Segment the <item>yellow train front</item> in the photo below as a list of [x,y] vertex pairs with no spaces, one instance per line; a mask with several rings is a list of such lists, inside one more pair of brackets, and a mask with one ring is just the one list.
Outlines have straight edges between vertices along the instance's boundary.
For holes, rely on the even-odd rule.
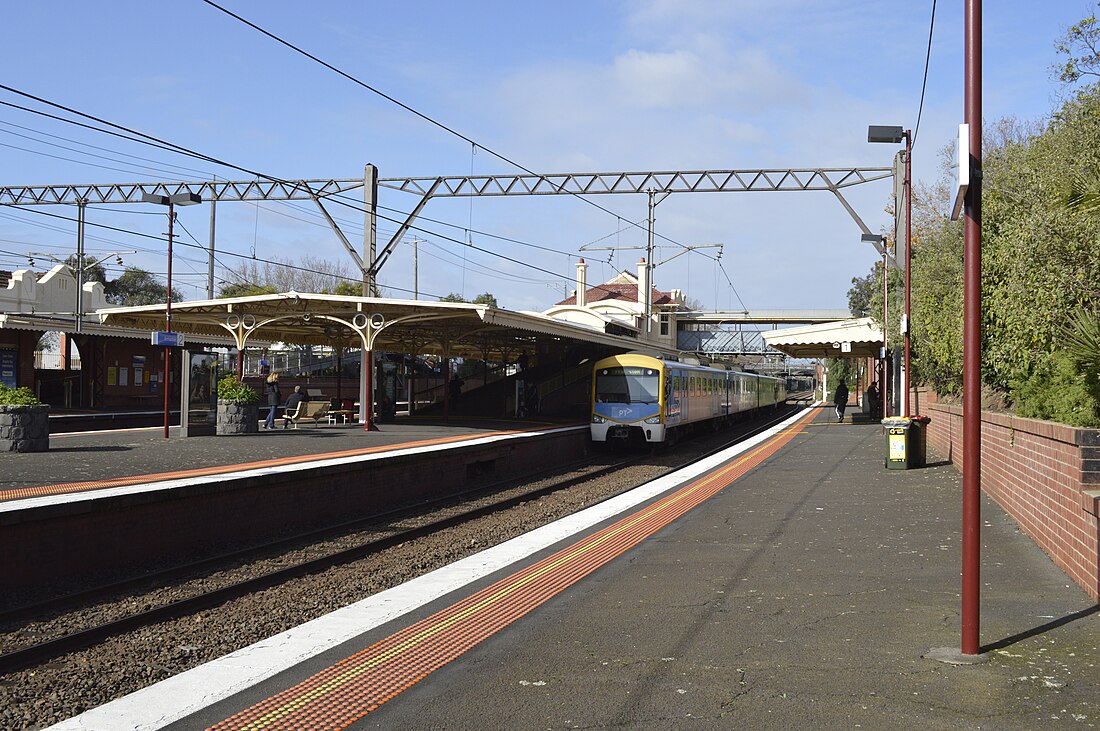
[[698,424],[710,422],[719,424],[737,416],[786,401],[785,383],[782,379],[664,359],[636,353],[629,353],[603,359],[594,364],[590,434],[594,442],[637,440],[646,443],[664,443],[671,433]]

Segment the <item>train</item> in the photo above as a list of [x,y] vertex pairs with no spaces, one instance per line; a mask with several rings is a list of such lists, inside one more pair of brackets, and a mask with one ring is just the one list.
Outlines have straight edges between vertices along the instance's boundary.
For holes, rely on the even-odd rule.
[[716,426],[736,416],[776,406],[786,401],[786,384],[784,380],[751,373],[709,367],[690,362],[659,358],[639,353],[628,353],[601,359],[593,365],[590,431],[592,442],[637,441],[644,443],[665,443],[691,425],[712,424]]

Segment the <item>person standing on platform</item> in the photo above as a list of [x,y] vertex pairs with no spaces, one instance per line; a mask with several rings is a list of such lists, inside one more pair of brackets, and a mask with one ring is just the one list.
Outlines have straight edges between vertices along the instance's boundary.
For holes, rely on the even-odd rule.
[[868,412],[872,417],[881,416],[881,412],[880,389],[876,380],[867,388],[866,395],[869,405]]
[[274,423],[276,411],[281,399],[281,396],[278,383],[279,376],[278,372],[273,372],[266,378],[266,394],[269,411],[266,417],[263,429],[275,429]]
[[849,390],[845,382],[841,380],[835,391],[834,400],[838,423],[843,421],[846,408],[849,396]]

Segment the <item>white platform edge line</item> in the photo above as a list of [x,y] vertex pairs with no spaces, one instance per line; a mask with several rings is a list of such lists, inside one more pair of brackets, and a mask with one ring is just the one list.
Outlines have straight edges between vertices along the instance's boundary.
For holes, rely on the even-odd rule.
[[805,415],[804,409],[757,436],[699,462],[645,484],[633,490],[347,606],[54,725],[46,731],[101,731],[106,728],[123,728],[144,731],[160,729],[250,687],[291,667],[525,558],[672,489],[697,476],[715,468],[778,434]]
[[560,432],[587,429],[587,426],[574,426],[471,438],[467,440],[384,451],[367,454],[315,460],[286,465],[266,467],[194,477],[159,481],[109,488],[94,489],[85,491],[10,500],[0,503],[0,513],[37,508],[47,506],[73,503],[118,496],[170,490],[222,481],[228,477],[245,478],[283,473],[292,473],[321,467],[380,460],[393,457],[434,452],[474,445],[488,444],[493,442],[539,436]]

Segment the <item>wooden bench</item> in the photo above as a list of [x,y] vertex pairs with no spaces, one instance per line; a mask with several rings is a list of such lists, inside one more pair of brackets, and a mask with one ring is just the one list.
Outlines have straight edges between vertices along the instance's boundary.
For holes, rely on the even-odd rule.
[[329,408],[329,402],[304,401],[299,403],[294,411],[284,415],[284,419],[293,423],[296,430],[298,422],[309,420],[313,421],[315,425],[319,424],[322,419],[327,419]]

